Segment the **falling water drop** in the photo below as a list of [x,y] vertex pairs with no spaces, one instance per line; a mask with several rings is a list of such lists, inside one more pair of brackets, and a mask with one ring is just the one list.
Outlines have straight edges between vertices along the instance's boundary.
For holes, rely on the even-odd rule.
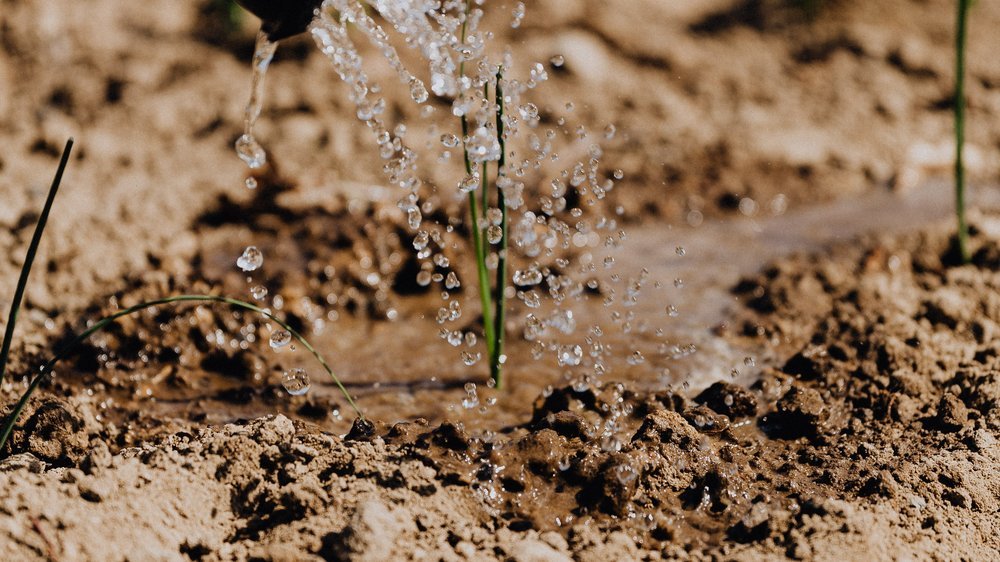
[[288,393],[295,396],[302,395],[308,392],[311,386],[310,379],[306,371],[300,368],[296,368],[284,373],[282,379],[282,385]]
[[239,268],[245,272],[250,272],[259,269],[263,263],[263,253],[255,246],[248,246],[237,260],[236,263]]
[[418,229],[422,221],[422,215],[419,209],[415,207],[410,207],[407,211],[407,222],[411,229]]
[[518,270],[514,273],[513,278],[514,283],[519,286],[530,286],[540,284],[543,278],[542,274],[537,268],[532,267],[526,270]]
[[487,239],[490,244],[497,244],[501,242],[503,238],[503,231],[501,227],[496,225],[490,225],[487,230]]
[[477,363],[481,359],[481,354],[478,352],[473,353],[468,351],[462,351],[460,355],[463,362],[466,366],[471,366]]
[[[462,402],[463,407],[467,409],[471,409],[477,406],[479,402],[477,391],[475,383],[465,383],[464,389],[466,390],[466,395]],[[465,354],[469,352],[462,352]]]
[[459,190],[464,193],[468,193],[478,189],[480,185],[480,180],[477,174],[471,174],[462,179],[459,184]]
[[560,346],[557,358],[559,366],[575,366],[580,364],[583,356],[583,352],[581,346],[577,345],[566,345]]
[[428,92],[422,81],[414,77],[410,82],[410,93],[413,100],[418,103],[424,103],[428,98]]
[[235,148],[240,158],[252,169],[257,169],[262,167],[266,162],[266,153],[262,147],[251,134],[244,134],[236,141]]
[[513,13],[513,19],[511,23],[511,28],[516,28],[520,27],[526,12],[525,2],[518,2],[515,6]]
[[292,341],[292,336],[290,332],[284,329],[280,329],[273,332],[270,337],[270,345],[272,349],[279,349],[288,345]]

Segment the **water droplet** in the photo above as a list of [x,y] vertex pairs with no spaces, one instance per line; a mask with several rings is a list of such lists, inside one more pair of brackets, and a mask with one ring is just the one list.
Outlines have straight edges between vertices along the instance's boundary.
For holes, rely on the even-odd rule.
[[518,28],[521,24],[525,15],[526,11],[524,2],[518,2],[515,6],[512,15],[513,15],[513,19],[511,23],[511,28]]
[[282,379],[282,385],[289,394],[296,396],[305,394],[309,391],[311,384],[308,374],[303,369],[297,368],[284,373]]
[[468,193],[474,191],[479,188],[480,184],[480,177],[476,174],[471,174],[462,179],[459,184],[459,190],[464,193]]
[[503,238],[503,231],[501,227],[496,225],[490,225],[487,230],[487,239],[490,244],[497,244],[501,242]]
[[410,207],[407,211],[407,222],[411,229],[415,229],[419,228],[422,221],[422,215],[419,209],[415,207]]
[[[470,382],[465,385],[466,396],[462,402],[462,406],[467,409],[475,408],[479,403],[476,386],[475,383]],[[463,355],[467,353],[469,352],[463,352]]]
[[565,59],[563,55],[556,55],[550,58],[550,62],[553,66],[557,67],[561,67],[565,64]]
[[564,345],[559,348],[557,356],[558,364],[561,366],[575,366],[580,364],[583,356],[583,351],[580,345]]
[[247,177],[245,181],[245,185],[248,189],[253,190],[257,188],[258,186],[258,182],[255,178],[251,176],[252,177]]
[[267,288],[261,285],[256,285],[250,288],[250,293],[253,299],[260,301],[264,299],[267,296],[268,292]]
[[248,246],[237,260],[236,263],[239,268],[245,272],[250,272],[259,269],[263,263],[263,253],[255,246]]
[[254,137],[248,134],[244,134],[239,137],[235,144],[235,148],[240,158],[252,169],[257,169],[262,167],[266,162],[266,153],[263,148]]
[[445,134],[440,137],[441,142],[445,147],[452,148],[456,147],[459,143],[459,139],[456,135],[452,134]]
[[543,278],[543,277],[540,271],[533,267],[526,270],[516,270],[513,276],[513,280],[516,285],[523,286],[530,286],[540,284]]
[[503,218],[503,212],[498,208],[489,208],[486,213],[486,217],[489,224],[496,225],[501,225]]
[[675,250],[675,253],[679,256],[683,256],[686,254],[686,250],[681,246],[677,246]]
[[527,307],[532,308],[538,308],[540,305],[540,297],[537,291],[532,290],[520,293],[519,294],[521,298]]
[[414,77],[410,82],[410,93],[413,100],[418,103],[424,103],[428,98],[428,92],[422,81]]
[[430,237],[427,231],[420,231],[414,238],[413,242],[413,246],[415,250],[419,251],[424,249],[428,245]]
[[610,124],[605,127],[604,131],[604,135],[605,139],[609,140],[613,139],[615,135],[617,130],[615,124]]
[[445,287],[450,290],[458,288],[461,284],[455,272],[449,272],[445,280]]
[[627,360],[628,364],[633,365],[637,365],[642,364],[645,360],[644,356],[640,351],[636,350],[631,354]]
[[615,169],[612,174],[615,180],[620,180],[624,177],[624,173],[623,170],[619,169]]
[[277,349],[287,346],[292,340],[292,336],[290,332],[284,329],[280,329],[273,332],[270,337],[270,345],[272,349]]
[[462,351],[460,355],[463,362],[466,366],[471,366],[475,364],[480,360],[481,356],[478,352],[474,353],[467,351]]

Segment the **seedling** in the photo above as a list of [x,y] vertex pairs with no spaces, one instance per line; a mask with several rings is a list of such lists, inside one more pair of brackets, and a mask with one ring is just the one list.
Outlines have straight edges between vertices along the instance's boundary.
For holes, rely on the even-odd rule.
[[[504,173],[506,148],[504,139],[502,75],[498,70],[494,87],[497,135],[500,148],[496,180],[497,206],[501,212],[500,225],[493,225],[483,216],[490,207],[488,164],[483,162],[480,171],[480,200],[476,199],[476,189],[468,193],[470,212],[470,228],[477,267],[477,276],[482,312],[482,326],[486,344],[491,378],[496,388],[500,388],[502,383],[502,367],[506,358],[503,352],[506,314],[505,299],[508,241],[508,210],[500,183]],[[463,140],[463,155],[466,174],[472,176],[475,172],[468,148],[469,127],[465,114],[460,117]],[[487,262],[489,252],[488,244],[498,244],[495,290],[490,284]],[[484,97],[488,99],[488,91],[484,91]]]
[[[363,419],[363,414],[339,379],[325,360],[318,352],[299,332],[267,310],[237,299],[213,295],[180,295],[143,302],[97,320],[87,329],[72,338],[63,346],[36,372],[0,430],[0,451],[2,451],[14,428],[17,419],[33,393],[52,371],[56,364],[92,335],[104,329],[120,319],[154,307],[190,302],[219,303],[234,308],[253,312],[275,323],[288,332],[308,351],[312,354],[335,383],[359,417]],[[0,384],[4,379],[17,317],[29,274],[54,200],[59,188],[73,144],[72,138],[66,144],[55,176],[29,246],[12,302],[0,352]]]

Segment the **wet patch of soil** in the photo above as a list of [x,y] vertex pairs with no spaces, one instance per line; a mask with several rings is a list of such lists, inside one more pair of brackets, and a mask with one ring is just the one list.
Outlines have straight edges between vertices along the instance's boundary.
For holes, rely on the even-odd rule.
[[[1000,318],[995,299],[1000,270],[996,252],[1000,220],[987,215],[977,224],[972,265],[954,264],[947,229],[864,240],[819,254],[788,258],[741,282],[733,291],[750,296],[740,316],[747,335],[776,344],[788,359],[766,370],[751,389],[719,381],[692,398],[666,391],[648,393],[610,382],[599,388],[558,387],[536,398],[530,421],[473,433],[457,422],[359,423],[342,439],[280,417],[175,433],[111,456],[100,427],[69,401],[47,399],[35,404],[19,427],[0,484],[17,524],[7,529],[11,556],[44,556],[48,549],[112,558],[121,543],[95,545],[84,540],[94,514],[122,510],[153,526],[162,523],[137,514],[167,508],[144,488],[185,485],[193,490],[171,505],[170,534],[145,537],[141,546],[222,559],[302,557],[375,559],[408,554],[442,558],[585,559],[731,556],[742,560],[767,555],[807,559],[835,552],[848,558],[878,555],[993,557],[1000,505],[996,349],[992,332]],[[206,505],[188,504],[195,496],[214,498]],[[42,501],[28,489],[45,490]]]

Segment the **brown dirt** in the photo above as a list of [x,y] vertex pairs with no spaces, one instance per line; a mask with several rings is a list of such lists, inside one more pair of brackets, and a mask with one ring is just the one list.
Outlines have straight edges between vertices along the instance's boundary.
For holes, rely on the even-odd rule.
[[[977,217],[974,264],[958,267],[943,225],[899,236],[868,237],[777,261],[732,289],[740,303],[716,332],[723,340],[779,359],[742,368],[756,383],[748,388],[723,381],[687,393],[663,387],[659,370],[673,365],[667,351],[636,367],[620,357],[613,374],[623,382],[577,392],[556,368],[528,362],[530,342],[511,341],[515,385],[503,393],[479,388],[483,411],[459,406],[465,382],[482,382],[482,372],[417,351],[442,346],[433,316],[440,299],[414,284],[407,232],[389,194],[377,195],[381,168],[325,60],[302,38],[280,48],[258,134],[277,163],[253,193],[242,187],[243,169],[232,151],[248,86],[253,23],[229,32],[209,15],[209,2],[0,1],[0,250],[0,294],[9,296],[58,147],[72,134],[80,146],[51,220],[21,320],[13,368],[18,380],[87,319],[150,297],[189,292],[247,293],[246,278],[231,267],[234,257],[251,242],[264,249],[267,267],[253,278],[284,302],[268,301],[330,356],[376,426],[360,427],[331,385],[316,382],[308,396],[291,398],[278,385],[281,370],[308,359],[264,351],[267,332],[251,318],[212,306],[150,311],[91,341],[29,405],[0,464],[0,560],[577,559],[992,559],[1000,556],[999,346],[1000,218],[987,212]],[[893,187],[902,191],[948,166],[952,2],[631,1],[549,0],[530,3],[523,29],[503,31],[518,56],[543,61],[562,53],[567,63],[538,94],[545,120],[568,114],[596,132],[612,121],[619,129],[605,160],[626,173],[608,204],[629,221],[699,223],[703,216],[728,222]],[[1000,172],[998,114],[1000,8],[977,4],[970,43],[970,141],[973,178],[994,180]],[[663,343],[651,329],[608,336],[623,357],[634,343]],[[409,103],[393,103],[395,115],[416,121]],[[20,382],[0,388],[4,405],[21,390]],[[459,263],[466,249],[458,234],[449,250]]]

